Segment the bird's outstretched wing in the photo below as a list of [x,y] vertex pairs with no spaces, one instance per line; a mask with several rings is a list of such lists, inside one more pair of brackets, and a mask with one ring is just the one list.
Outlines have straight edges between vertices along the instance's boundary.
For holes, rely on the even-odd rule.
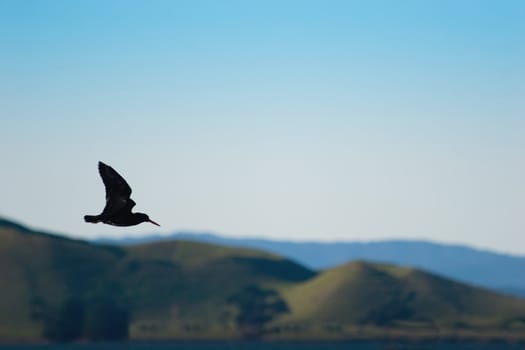
[[136,203],[130,199],[130,197],[132,190],[123,177],[118,174],[112,167],[107,165],[100,161],[98,165],[100,175],[105,186],[106,196],[106,205],[101,215],[106,215],[115,214],[125,208],[130,211]]

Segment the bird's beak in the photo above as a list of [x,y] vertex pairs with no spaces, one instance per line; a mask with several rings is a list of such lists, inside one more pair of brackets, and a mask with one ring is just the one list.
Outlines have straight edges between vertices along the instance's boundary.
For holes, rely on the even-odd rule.
[[152,220],[150,219],[148,219],[149,222],[155,225],[160,227],[160,225]]

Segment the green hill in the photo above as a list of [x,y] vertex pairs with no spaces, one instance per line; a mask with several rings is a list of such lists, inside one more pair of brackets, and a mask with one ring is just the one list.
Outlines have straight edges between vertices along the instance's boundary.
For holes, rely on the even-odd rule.
[[5,338],[34,337],[40,335],[41,319],[44,310],[57,305],[70,295],[86,293],[103,285],[109,270],[125,253],[121,248],[97,246],[89,243],[63,238],[59,236],[35,232],[16,224],[3,220],[0,223],[0,288],[1,292],[0,305],[0,337]]
[[134,335],[146,337],[157,334],[178,334],[188,329],[197,329],[196,336],[207,334],[219,336],[230,331],[232,320],[232,309],[225,302],[228,297],[246,285],[257,284],[273,288],[280,288],[291,285],[299,281],[304,281],[314,276],[313,272],[295,263],[277,256],[254,250],[230,248],[185,241],[174,241],[128,247],[126,257],[115,271],[116,277],[126,291],[135,311]]
[[525,315],[525,301],[498,294],[491,291],[473,287],[414,269],[405,268],[388,265],[363,262],[353,262],[342,266],[325,271],[314,278],[283,290],[292,311],[285,319],[291,321],[328,323],[391,326],[409,325],[413,326],[451,328],[458,327],[499,328],[510,320],[517,319]]
[[318,274],[290,260],[258,250],[233,248],[187,241],[170,241],[124,247],[99,245],[34,231],[13,222],[0,219],[0,340],[35,340],[41,338],[44,320],[71,298],[85,300],[109,295],[131,311],[130,336],[135,339],[146,338],[199,338],[234,338],[240,335],[234,319],[238,311],[226,300],[250,284],[280,292],[291,311],[270,324],[267,337],[292,339],[311,338],[353,338],[357,329],[376,329],[373,338],[395,329],[410,333],[420,330],[438,332],[463,330],[506,337],[525,333],[525,301],[469,286],[417,270],[364,262],[353,262]]
[[[69,297],[86,297],[112,294],[131,308],[133,316],[132,333],[138,336],[161,336],[165,334],[176,334],[178,330],[199,329],[198,334],[210,332],[219,324],[231,325],[231,307],[225,304],[226,298],[244,286],[254,283],[271,287],[281,287],[310,278],[314,275],[312,271],[281,257],[254,250],[229,248],[200,243],[182,241],[157,243],[129,247],[124,249],[111,246],[97,245],[30,230],[23,226],[2,219],[0,223],[0,286],[2,293],[0,300],[0,339],[39,338],[42,332],[42,318],[45,313],[57,308]],[[217,332],[224,333],[222,325]]]

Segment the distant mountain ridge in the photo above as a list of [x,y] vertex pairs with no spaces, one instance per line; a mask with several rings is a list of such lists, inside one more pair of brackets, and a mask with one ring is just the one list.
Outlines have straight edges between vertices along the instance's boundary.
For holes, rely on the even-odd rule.
[[332,243],[316,242],[299,242],[244,238],[233,238],[207,233],[178,232],[167,236],[151,236],[117,239],[100,239],[99,242],[127,245],[175,239],[183,239],[235,247],[242,247],[259,249],[285,256],[315,270],[321,270],[334,267],[353,260],[365,260],[414,267],[471,284],[506,292],[510,294],[525,297],[525,257],[508,255],[459,245],[450,245],[423,241],[393,240],[363,243],[359,242],[336,242]]

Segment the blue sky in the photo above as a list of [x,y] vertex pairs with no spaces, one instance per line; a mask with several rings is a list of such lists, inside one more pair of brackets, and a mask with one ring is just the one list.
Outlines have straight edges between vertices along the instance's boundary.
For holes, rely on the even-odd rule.
[[[414,238],[459,243],[525,255],[525,44],[525,4],[521,1],[34,1],[0,1],[0,60],[1,132],[0,213],[31,225],[80,237],[135,235],[180,230],[207,230],[230,235],[305,240],[372,240],[388,238]],[[124,175],[133,188],[138,211],[146,212],[163,226],[159,229],[144,224],[130,229],[84,224],[81,216],[102,209],[104,191],[96,169],[98,159],[109,163]]]

